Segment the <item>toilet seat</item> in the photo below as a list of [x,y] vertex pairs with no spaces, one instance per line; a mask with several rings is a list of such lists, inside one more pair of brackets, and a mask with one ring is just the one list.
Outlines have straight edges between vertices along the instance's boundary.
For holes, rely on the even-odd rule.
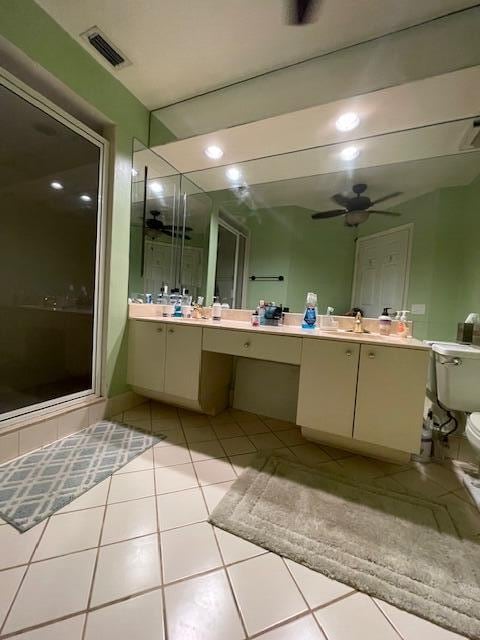
[[469,415],[467,419],[467,422],[465,431],[467,438],[473,447],[480,454],[480,412],[476,412]]

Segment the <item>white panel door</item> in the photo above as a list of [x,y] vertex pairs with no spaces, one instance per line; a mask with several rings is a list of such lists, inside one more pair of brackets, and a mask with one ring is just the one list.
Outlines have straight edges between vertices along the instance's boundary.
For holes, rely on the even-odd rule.
[[352,300],[352,306],[360,307],[367,317],[378,317],[382,311],[384,307],[391,307],[394,311],[404,308],[409,265],[408,263],[411,226],[388,232],[358,239],[355,270],[355,276]]

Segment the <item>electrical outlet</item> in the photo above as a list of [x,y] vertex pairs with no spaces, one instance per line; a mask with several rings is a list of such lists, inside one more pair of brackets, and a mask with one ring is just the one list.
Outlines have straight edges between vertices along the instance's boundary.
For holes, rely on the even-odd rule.
[[425,315],[426,311],[426,305],[424,304],[412,304],[411,307],[411,314],[414,315]]

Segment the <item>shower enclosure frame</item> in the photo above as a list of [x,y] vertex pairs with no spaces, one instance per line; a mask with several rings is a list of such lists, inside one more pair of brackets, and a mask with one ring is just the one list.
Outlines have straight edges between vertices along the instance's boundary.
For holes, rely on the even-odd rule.
[[42,414],[55,407],[66,409],[73,405],[78,404],[79,400],[100,397],[104,386],[103,374],[104,364],[103,344],[105,343],[103,315],[105,295],[106,237],[109,143],[106,139],[24,83],[0,66],[0,85],[56,120],[97,147],[99,151],[97,213],[95,259],[95,286],[93,322],[92,375],[92,384],[87,389],[41,402],[0,414],[0,431],[11,422],[22,417],[34,419],[35,414]]

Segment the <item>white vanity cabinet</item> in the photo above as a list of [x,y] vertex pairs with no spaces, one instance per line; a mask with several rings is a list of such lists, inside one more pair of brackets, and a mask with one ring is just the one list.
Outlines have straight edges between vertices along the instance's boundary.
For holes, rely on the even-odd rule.
[[[314,437],[317,431],[320,439],[326,434],[336,438],[347,438],[353,441],[405,452],[418,452],[420,447],[422,420],[428,362],[428,351],[414,348],[365,344],[343,341],[304,339],[301,362],[297,414],[297,423],[306,429],[306,437]],[[331,443],[341,446],[343,442],[339,439]]]
[[351,438],[353,434],[353,428],[358,365],[361,345],[340,341],[304,339],[300,369],[299,388],[297,410],[297,424],[306,427],[323,431],[347,438]]
[[187,326],[169,325],[157,322],[135,320],[129,322],[128,383],[135,387],[173,396],[177,396],[190,400],[197,400],[199,393],[201,362],[202,328]]
[[426,350],[388,346],[362,345],[360,356],[354,426],[354,437],[362,441],[407,452],[418,452],[420,447],[421,433],[429,355]]

